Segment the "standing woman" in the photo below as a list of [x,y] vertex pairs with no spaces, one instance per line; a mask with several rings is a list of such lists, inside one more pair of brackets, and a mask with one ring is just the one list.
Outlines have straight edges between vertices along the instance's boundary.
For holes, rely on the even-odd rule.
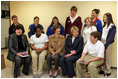
[[[99,16],[100,10],[98,9],[93,9],[91,14],[93,21],[94,25],[97,27],[97,31],[101,34],[102,34],[102,23],[100,19],[98,19],[98,14]],[[83,30],[84,29],[86,25],[85,23]]]
[[96,27],[97,27],[97,31],[101,33],[99,34],[102,34],[102,24],[101,20],[97,18],[100,12],[100,10],[98,9],[93,9],[92,12],[91,17],[92,15],[93,22]]
[[97,29],[94,25],[91,17],[87,17],[87,19],[86,17],[84,21],[86,25],[86,26],[83,30],[82,37],[83,35],[84,41],[84,46],[86,43],[90,38],[90,33],[94,31],[97,31]]
[[48,37],[53,34],[54,34],[53,30],[52,29],[55,25],[59,25],[61,30],[60,33],[61,35],[65,35],[65,31],[64,28],[59,22],[58,18],[55,16],[55,18],[54,16],[50,25],[47,30],[47,33],[46,33]]
[[81,33],[81,28],[82,26],[81,17],[76,15],[77,11],[77,7],[76,6],[72,6],[70,10],[71,14],[71,15],[66,18],[65,29],[66,34],[70,34],[70,30],[72,26],[75,26],[79,28],[79,36]]
[[105,69],[108,76],[111,74],[111,64],[110,60],[111,62],[110,52],[111,54],[110,49],[112,48],[110,48],[113,42],[114,42],[116,30],[116,27],[113,21],[111,13],[105,13],[103,17],[103,21],[104,23],[103,28],[102,32],[103,30],[102,36],[102,40],[101,40],[104,44],[106,52],[106,64]]

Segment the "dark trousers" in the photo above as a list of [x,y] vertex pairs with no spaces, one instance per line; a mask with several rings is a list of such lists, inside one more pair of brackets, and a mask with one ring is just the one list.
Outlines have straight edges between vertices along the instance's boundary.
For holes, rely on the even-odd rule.
[[[56,55],[55,53],[54,60],[54,70],[58,70],[59,63],[60,61],[60,57],[61,57],[59,53],[57,53]],[[52,57],[52,53],[49,53],[47,56],[47,61],[48,69],[51,70],[52,68],[52,62],[53,58]]]
[[73,77],[74,75],[75,77],[75,71],[74,70],[73,63],[75,63],[78,58],[79,60],[80,56],[79,55],[73,56],[68,57],[70,58],[65,58],[65,55],[61,57],[60,62],[62,70],[62,75],[68,75],[69,78]]
[[29,68],[31,60],[31,56],[25,57],[24,58],[19,56],[16,56],[15,58],[15,62],[14,75],[15,75],[19,76],[20,74],[20,68],[22,64],[24,65],[23,70],[22,72],[27,73],[29,73]]

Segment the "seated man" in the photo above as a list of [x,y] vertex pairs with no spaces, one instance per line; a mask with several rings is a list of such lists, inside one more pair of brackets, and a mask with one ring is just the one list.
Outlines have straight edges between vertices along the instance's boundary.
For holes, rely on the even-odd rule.
[[27,38],[25,34],[23,34],[23,26],[20,24],[18,25],[14,28],[15,32],[16,33],[11,34],[9,37],[9,48],[8,57],[7,55],[8,60],[9,60],[15,63],[14,73],[14,77],[17,78],[20,74],[20,68],[23,61],[24,63],[23,73],[26,75],[29,75],[29,69],[31,58],[30,53],[30,49]]
[[85,66],[83,65],[87,66],[88,70],[90,74],[90,77],[93,78],[97,77],[98,72],[97,67],[103,63],[104,61],[103,57],[104,59],[104,44],[100,41],[98,40],[100,36],[100,33],[96,31],[94,33],[93,31],[90,35],[90,41],[87,41],[87,42],[84,48],[81,58],[76,61],[76,77],[83,78],[83,74],[82,73],[83,67],[81,66]]
[[[46,50],[48,46],[48,39],[47,35],[42,33],[41,28],[37,26],[35,29],[35,34],[31,36],[30,41],[30,45],[32,49],[31,56],[32,54],[32,64],[33,76],[34,78],[37,77],[39,78],[39,76],[40,78],[43,72],[43,68],[45,59],[46,54],[47,56],[47,51]],[[39,59],[37,60],[38,55],[39,55]],[[39,65],[37,62],[37,61],[39,61]],[[36,65],[38,64],[38,66]]]

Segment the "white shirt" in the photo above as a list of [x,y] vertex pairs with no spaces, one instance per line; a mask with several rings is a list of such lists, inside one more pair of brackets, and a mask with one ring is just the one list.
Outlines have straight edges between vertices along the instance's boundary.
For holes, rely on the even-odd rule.
[[74,42],[75,38],[76,37],[72,37],[72,44]]
[[88,40],[84,48],[83,52],[86,53],[87,53],[92,56],[104,58],[104,44],[100,41],[99,40],[95,43],[97,44],[93,44],[89,41]]
[[86,26],[83,31],[83,34],[82,35],[84,39],[84,43],[86,43],[89,39],[90,41],[90,33],[94,31],[98,31],[97,30],[96,26],[86,27],[88,26]]
[[76,15],[73,19],[70,15],[70,20],[72,24],[76,19],[78,16]]
[[107,29],[107,23],[106,25],[103,29],[102,38],[104,40],[106,40],[109,30],[113,24],[111,23]]
[[49,41],[47,35],[42,33],[40,37],[38,38],[37,39],[36,34],[32,35],[30,38],[30,43],[34,45],[34,47],[38,48],[42,48],[46,45],[44,44]]

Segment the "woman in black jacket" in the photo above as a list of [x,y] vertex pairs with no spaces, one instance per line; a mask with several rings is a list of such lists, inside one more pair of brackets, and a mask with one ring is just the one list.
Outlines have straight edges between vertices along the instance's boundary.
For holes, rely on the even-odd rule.
[[9,37],[9,48],[8,57],[7,55],[8,60],[9,60],[15,63],[14,73],[14,77],[17,78],[20,74],[20,68],[23,61],[24,63],[24,67],[22,72],[26,75],[29,75],[29,67],[31,59],[30,53],[30,49],[27,38],[25,34],[23,34],[23,29],[22,25],[17,25],[15,28],[15,33],[11,34]]
[[60,62],[62,70],[62,75],[64,76],[68,75],[69,78],[75,77],[75,73],[74,70],[73,63],[75,63],[77,59],[79,59],[81,56],[82,51],[83,47],[83,38],[80,34],[79,36],[79,31],[78,27],[74,26],[71,28],[71,33],[66,39],[65,44],[65,48],[66,52],[64,56],[62,56],[62,59],[61,57]]

